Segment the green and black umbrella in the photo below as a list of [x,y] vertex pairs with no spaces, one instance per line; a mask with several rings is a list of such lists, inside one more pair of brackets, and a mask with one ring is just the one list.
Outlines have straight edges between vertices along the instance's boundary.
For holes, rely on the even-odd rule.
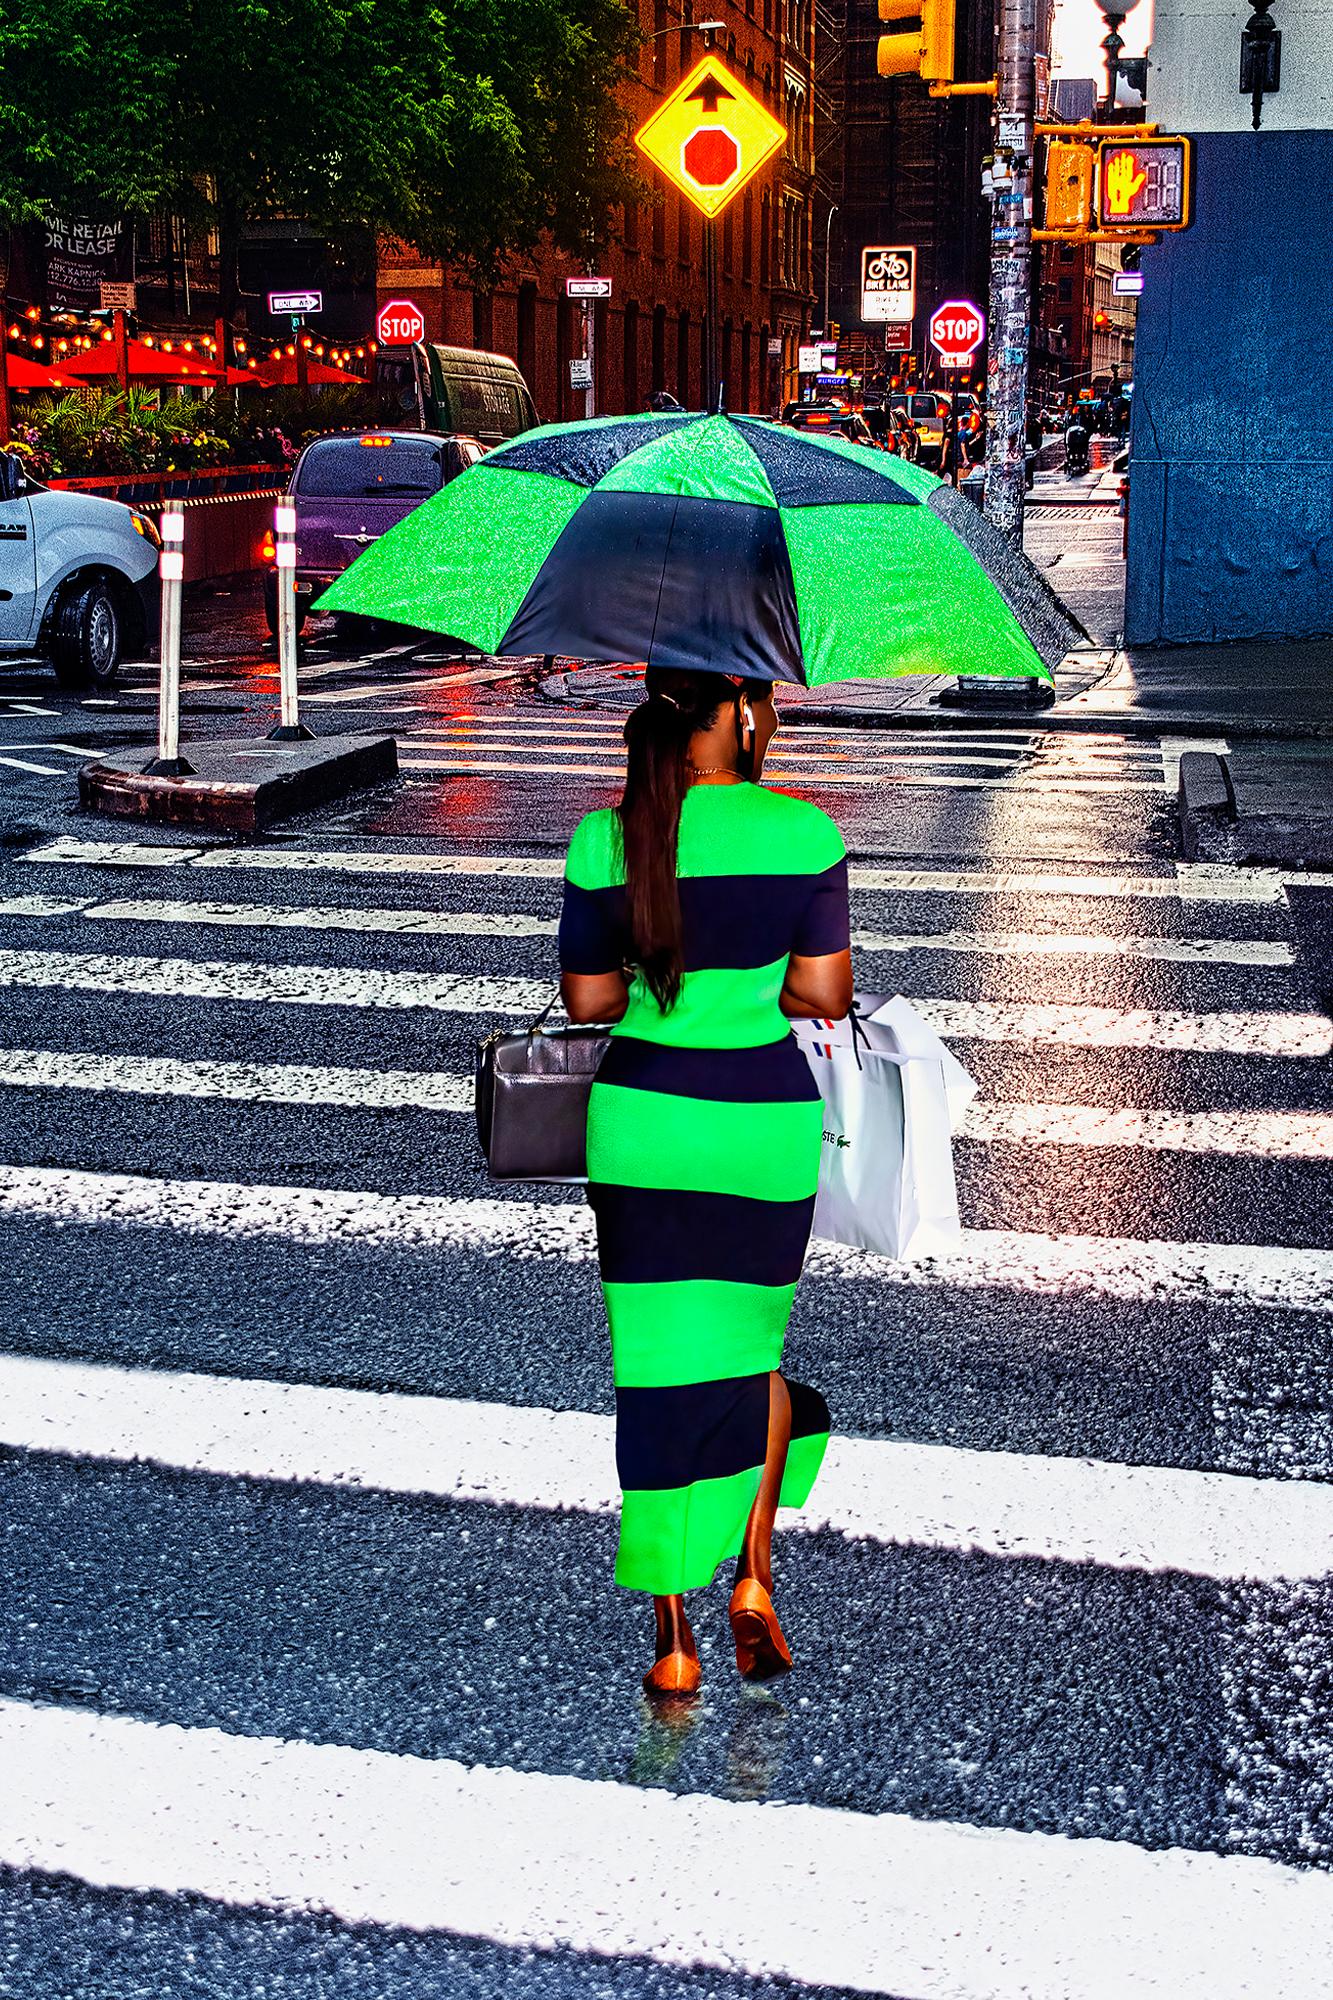
[[927,673],[1048,678],[1059,658],[1086,636],[1031,564],[955,489],[894,456],[743,416],[676,413],[544,427],[490,453],[367,549],[320,599],[320,607],[431,629],[501,656],[558,655],[585,660],[703,669],[804,684]]

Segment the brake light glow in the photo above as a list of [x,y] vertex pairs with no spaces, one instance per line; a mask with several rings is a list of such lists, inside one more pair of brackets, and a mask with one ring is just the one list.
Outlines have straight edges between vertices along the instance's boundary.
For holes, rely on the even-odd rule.
[[361,437],[359,441],[363,447],[389,447],[392,443],[392,437],[385,435],[367,435]]
[[266,563],[274,563],[276,559],[276,544],[273,529],[265,529],[261,548],[261,559]]

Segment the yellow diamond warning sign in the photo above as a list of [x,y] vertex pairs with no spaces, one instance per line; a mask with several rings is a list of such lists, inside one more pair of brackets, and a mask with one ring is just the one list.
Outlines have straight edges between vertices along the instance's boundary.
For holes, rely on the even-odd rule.
[[716,216],[786,140],[785,126],[710,52],[689,72],[634,136],[637,146],[705,216]]

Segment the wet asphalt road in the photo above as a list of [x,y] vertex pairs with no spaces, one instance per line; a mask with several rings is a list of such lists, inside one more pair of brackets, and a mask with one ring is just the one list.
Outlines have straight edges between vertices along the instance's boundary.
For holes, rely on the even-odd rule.
[[[542,1238],[510,1255],[505,1216],[576,1213],[577,1190],[492,1187],[461,1110],[347,1107],[335,1073],[469,1075],[474,1043],[501,1011],[484,982],[549,979],[559,887],[548,871],[581,811],[613,796],[615,715],[543,701],[537,672],[461,681],[486,667],[393,637],[353,653],[314,633],[304,668],[311,716],[399,732],[404,781],[242,850],[81,819],[68,774],[91,742],[148,739],[146,676],[105,707],[69,702],[35,671],[0,674],[1,1235],[8,1281],[2,1354],[61,1361],[77,1408],[93,1367],[370,1391],[386,1414],[409,1398],[607,1415],[612,1401],[594,1267]],[[725,1802],[759,1800],[1069,1843],[1075,1855],[1238,1856],[1324,1878],[1333,1858],[1329,1680],[1333,1587],[1325,1574],[1240,1574],[1224,1558],[1156,1567],[1089,1511],[1094,1561],[892,1536],[885,1533],[790,1533],[779,1546],[781,1600],[799,1671],[771,1690],[742,1689],[729,1669],[721,1580],[699,1606],[708,1692],[690,1728],[667,1728],[642,1706],[643,1612],[611,1587],[612,1519],[592,1510],[368,1490],[204,1468],[181,1443],[117,1464],[90,1432],[82,1447],[4,1452],[0,1705],[225,1733]],[[773,777],[833,811],[862,872],[853,898],[860,985],[956,1008],[950,1043],[1009,1126],[956,1144],[960,1205],[974,1267],[931,1284],[816,1259],[799,1292],[787,1350],[793,1373],[824,1388],[842,1438],[938,1447],[1007,1500],[1021,1464],[1091,1460],[1107,1494],[1128,1468],[1231,1477],[1260,1521],[1275,1488],[1333,1482],[1329,1285],[1328,897],[1176,870],[1167,755],[1149,739],[1059,737],[1033,730],[874,740],[790,730]],[[124,1834],[97,1872],[55,1803],[33,1864],[0,1874],[0,1993],[15,2000],[120,2000],[140,1993],[319,2000],[550,1995],[735,2000],[846,1990],[745,1956],[731,1968],[652,1964],[652,1938],[607,1959],[514,1910],[511,1928],[378,1923],[313,1869],[278,1911],[224,1891],[201,1859],[226,1799],[173,1798],[186,1865],[166,1882]],[[258,731],[273,699],[249,604],[214,600],[197,635],[186,723]],[[857,1976],[863,1992],[1107,1992],[1077,1956],[1064,1987]],[[374,1200],[440,1199],[452,1236],[432,1249],[375,1221]],[[1075,1267],[1048,1282],[1009,1233],[1078,1238]],[[1291,1935],[1273,1943],[1287,1993],[1319,1990]],[[812,1923],[847,1891],[812,1859]],[[942,1863],[940,1966],[951,1967],[950,1880]],[[1147,1122],[1100,1137],[1094,1115],[1131,1109]],[[1056,1107],[1045,1137],[1019,1135],[1020,1111]],[[1066,1917],[1037,1898],[1032,1940]],[[1253,1245],[1230,1278],[1219,1258]],[[450,853],[474,872],[431,872]]]

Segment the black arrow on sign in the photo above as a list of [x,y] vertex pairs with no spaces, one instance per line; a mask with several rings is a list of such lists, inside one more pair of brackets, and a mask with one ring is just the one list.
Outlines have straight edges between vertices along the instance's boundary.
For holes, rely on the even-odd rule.
[[686,102],[700,99],[706,113],[715,113],[721,98],[732,99],[735,95],[716,78],[710,75],[702,80],[696,88],[688,95]]

